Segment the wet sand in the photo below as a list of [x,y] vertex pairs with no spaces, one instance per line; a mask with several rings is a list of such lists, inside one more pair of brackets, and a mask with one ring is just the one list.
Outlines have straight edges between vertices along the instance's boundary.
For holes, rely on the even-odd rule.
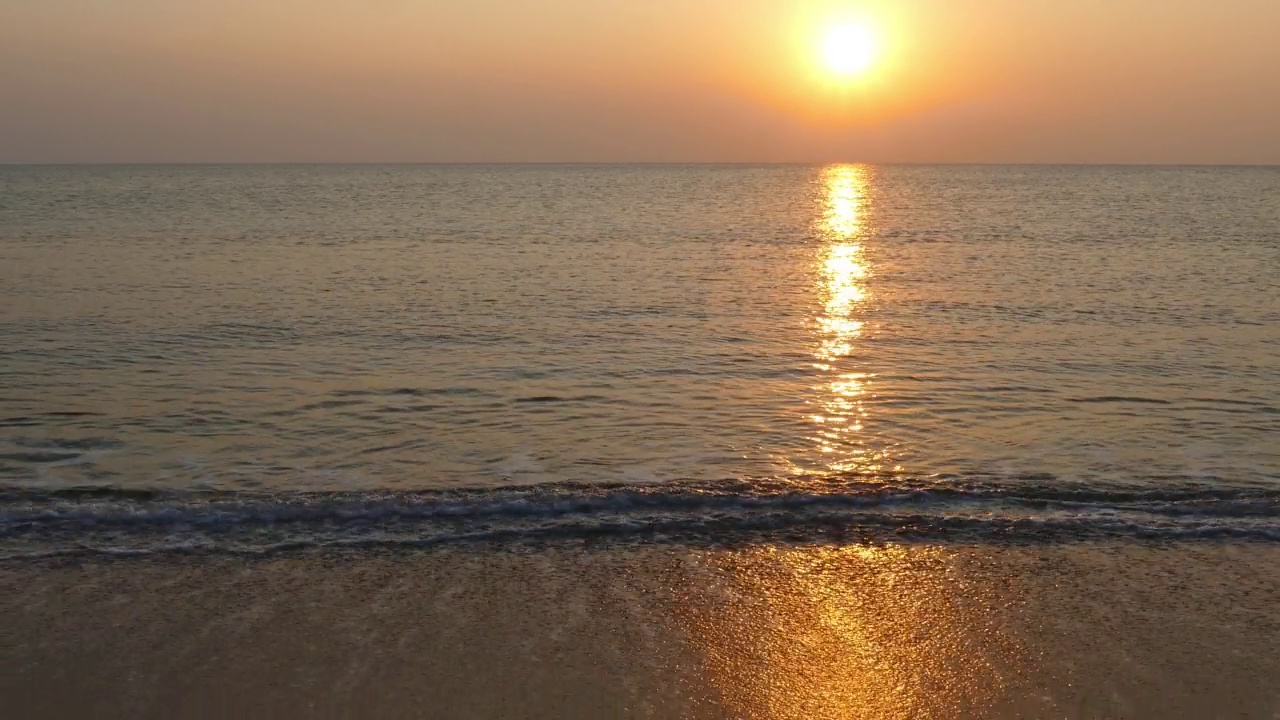
[[1031,547],[940,545],[755,545],[726,550],[676,546],[508,548],[477,547],[400,554],[318,553],[266,559],[192,558],[1,564],[0,704],[7,718],[196,718],[211,717],[618,718],[1280,717],[1280,549],[1270,545],[1189,544],[1072,544]]

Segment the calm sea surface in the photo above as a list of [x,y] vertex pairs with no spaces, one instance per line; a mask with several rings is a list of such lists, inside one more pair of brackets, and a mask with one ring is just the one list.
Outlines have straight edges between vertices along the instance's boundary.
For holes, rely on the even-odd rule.
[[541,488],[557,501],[648,499],[810,497],[834,493],[856,506],[873,486],[1044,504],[1066,488],[1107,505],[1133,500],[1126,492],[1192,488],[1179,503],[1262,497],[1244,517],[1276,532],[1280,484],[1280,169],[1264,168],[836,166],[564,166],[0,167],[0,482],[24,509],[72,488],[215,492],[237,498],[342,491],[368,500],[376,493],[473,493],[486,487],[509,501]]

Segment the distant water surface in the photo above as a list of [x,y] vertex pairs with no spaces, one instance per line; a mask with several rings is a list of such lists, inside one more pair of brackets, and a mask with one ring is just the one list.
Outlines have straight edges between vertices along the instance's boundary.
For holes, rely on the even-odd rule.
[[836,166],[477,166],[5,167],[0,178],[0,484],[28,493],[78,487],[244,492],[433,491],[572,483],[698,495],[724,492],[723,482],[815,492],[862,483],[979,481],[987,494],[1034,484],[1033,499],[1066,484],[1147,489],[1186,485],[1280,491],[1280,169],[1268,168]]

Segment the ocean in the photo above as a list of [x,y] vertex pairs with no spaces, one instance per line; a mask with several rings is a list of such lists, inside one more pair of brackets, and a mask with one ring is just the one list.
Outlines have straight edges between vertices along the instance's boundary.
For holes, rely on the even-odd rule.
[[[0,693],[36,715],[76,714],[107,696],[112,715],[192,717],[211,707],[156,693],[158,685],[207,672],[206,659],[237,657],[190,692],[227,701],[226,687],[312,667],[292,685],[258,687],[244,706],[299,711],[298,696],[372,712],[369,698],[391,701],[373,657],[435,663],[400,678],[395,703],[376,714],[439,717],[1263,716],[1280,702],[1260,679],[1280,667],[1280,167],[710,165],[0,166],[0,570],[22,590],[5,607],[22,630]],[[270,650],[261,628],[291,627],[310,638],[351,628],[353,646],[333,646],[322,663],[293,635]],[[1107,633],[1159,649],[1136,681],[1132,654],[1099,660]],[[128,647],[142,665],[126,671],[78,647]],[[203,636],[183,660],[155,649],[159,637]],[[326,608],[327,621],[298,620],[280,606]],[[490,612],[494,606],[526,606],[518,628]],[[484,629],[463,642],[443,628],[465,621]],[[66,678],[116,673],[107,690]],[[210,628],[233,625],[250,655]],[[1233,607],[1239,617],[1206,626],[1214,608]],[[364,581],[385,589],[382,601],[360,596]],[[399,633],[359,625],[395,617]],[[1229,674],[1231,696],[1204,691]],[[122,596],[113,630],[99,621]],[[402,628],[432,620],[416,642]],[[1016,622],[1009,608],[1042,603]],[[778,638],[806,638],[809,655]]]

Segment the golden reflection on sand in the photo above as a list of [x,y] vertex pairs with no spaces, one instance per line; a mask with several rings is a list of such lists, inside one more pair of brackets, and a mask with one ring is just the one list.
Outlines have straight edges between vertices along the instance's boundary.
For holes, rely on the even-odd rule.
[[867,448],[860,440],[867,411],[865,402],[871,376],[852,367],[847,361],[864,329],[862,314],[868,295],[865,281],[871,271],[865,259],[863,242],[867,232],[865,206],[871,175],[868,167],[854,165],[834,165],[823,170],[823,212],[818,228],[823,241],[817,262],[816,290],[822,300],[822,311],[815,323],[817,339],[813,365],[827,377],[811,402],[816,408],[810,418],[815,426],[813,438],[821,458],[817,466],[797,464],[794,468],[797,473],[827,475],[853,472],[876,473],[891,469],[889,457]]
[[990,659],[1008,655],[992,651],[993,636],[985,624],[984,589],[968,585],[954,555],[943,548],[918,546],[783,547],[768,545],[733,551],[711,552],[697,559],[719,584],[712,601],[690,602],[682,611],[705,660],[707,673],[730,717],[789,719],[962,717],[982,713],[999,695],[1007,669],[994,666]]

